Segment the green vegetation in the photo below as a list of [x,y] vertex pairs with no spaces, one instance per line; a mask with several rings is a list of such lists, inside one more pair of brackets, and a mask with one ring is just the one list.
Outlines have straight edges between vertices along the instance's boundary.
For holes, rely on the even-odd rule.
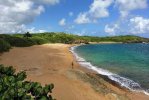
[[10,47],[11,48],[10,44],[2,39],[0,39],[0,52],[9,51]]
[[26,38],[31,37],[33,36],[28,32],[24,34],[24,37],[28,37]]
[[131,43],[137,43],[148,42],[149,44],[149,40],[148,38],[144,38],[137,36],[125,35],[127,36],[121,36],[105,37],[101,37],[85,36],[81,36],[70,34],[62,33],[64,32],[58,33],[53,32],[47,33],[41,33],[31,34],[28,32],[24,34],[0,34],[0,52],[8,51],[10,48],[11,47],[26,47],[34,45],[38,45],[46,43],[63,43],[67,44],[78,43],[83,43],[88,44],[90,42],[114,42]]
[[[136,36],[127,35],[125,36],[103,37],[99,37],[83,36],[74,35],[70,34],[60,33],[56,33],[52,32],[48,33],[43,33],[31,34],[28,32],[24,34],[0,34],[0,53],[7,51],[12,47],[26,47],[34,45],[38,45],[46,43],[63,43],[68,44],[77,43],[75,44],[83,43],[87,44],[90,42],[113,42],[132,43],[140,43],[145,42],[149,43],[149,39]],[[25,77],[26,79],[26,74],[25,72],[15,73],[15,71],[11,66],[7,67],[5,67],[2,65],[0,65],[0,100],[53,100],[52,95],[51,97],[52,90],[54,87],[54,85],[53,84],[47,85],[44,87],[42,87],[40,83],[36,82],[24,81]]]
[[52,88],[53,90],[54,86],[53,84],[45,85],[45,87],[42,87],[40,83],[36,82],[24,81],[24,80],[26,77],[26,73],[23,71],[15,74],[15,70],[12,66],[6,67],[5,67],[2,65],[0,65],[0,100],[54,100],[51,95],[50,93],[52,93]]

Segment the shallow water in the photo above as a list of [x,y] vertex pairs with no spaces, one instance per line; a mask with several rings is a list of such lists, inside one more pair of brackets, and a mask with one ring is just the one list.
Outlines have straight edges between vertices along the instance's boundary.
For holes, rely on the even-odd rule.
[[[101,68],[111,72],[113,73],[115,73],[110,76],[109,77],[113,80],[117,80],[122,86],[126,85],[126,88],[129,83],[129,88],[136,89],[142,89],[142,88],[147,91],[149,88],[149,44],[144,44],[140,43],[138,44],[96,44],[77,46],[79,47],[75,48],[75,52],[81,57],[84,58],[86,62],[90,62],[91,64],[97,68]],[[118,77],[121,76],[123,77]],[[114,75],[115,74],[117,75]]]

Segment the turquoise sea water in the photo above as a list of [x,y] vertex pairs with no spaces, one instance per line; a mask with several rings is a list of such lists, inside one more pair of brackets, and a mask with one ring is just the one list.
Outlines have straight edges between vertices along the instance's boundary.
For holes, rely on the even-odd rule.
[[[149,44],[145,44],[142,43],[138,44],[95,44],[78,46],[74,51],[81,57],[85,59],[86,62],[89,62],[94,66],[98,68],[101,68],[113,73],[116,74],[115,76],[113,75],[110,76],[112,80],[112,77],[114,77],[113,81],[114,80],[116,80],[124,86],[124,84],[130,88],[135,89],[143,89],[147,91],[148,91],[149,87]],[[127,78],[126,79],[120,78],[119,77],[120,76],[125,78]],[[120,75],[117,77],[116,75]],[[130,79],[131,80],[127,80],[128,79]]]

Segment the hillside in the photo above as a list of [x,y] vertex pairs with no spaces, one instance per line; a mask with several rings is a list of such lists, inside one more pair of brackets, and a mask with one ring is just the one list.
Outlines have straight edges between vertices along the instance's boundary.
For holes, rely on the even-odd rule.
[[148,38],[144,38],[142,37],[129,35],[123,36],[104,37],[100,37],[86,36],[81,36],[69,34],[63,33],[62,32],[60,33],[51,32],[47,33],[39,33],[31,34],[27,32],[26,34],[0,34],[0,52],[7,51],[12,47],[25,47],[34,45],[38,45],[46,43],[59,43],[72,44],[76,43],[75,44],[83,43],[88,44],[90,42],[114,42],[131,43],[140,43],[144,42],[149,43],[149,39]]

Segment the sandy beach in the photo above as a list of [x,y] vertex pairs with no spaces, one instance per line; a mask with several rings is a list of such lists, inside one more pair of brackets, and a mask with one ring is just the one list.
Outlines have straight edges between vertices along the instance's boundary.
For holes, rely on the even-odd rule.
[[[21,48],[15,47],[8,52],[6,52],[0,55],[0,64],[3,64],[8,66],[11,65],[15,67],[17,72],[20,71],[24,70],[26,71],[28,76],[26,80],[36,81],[40,82],[43,85],[51,83],[54,83],[55,87],[53,91],[52,96],[58,100],[149,100],[149,96],[145,95],[146,94],[140,93],[132,92],[117,85],[113,82],[98,74],[85,68],[80,66],[76,61],[69,49],[72,45],[62,44],[46,44],[42,45],[37,45],[29,47],[23,47]],[[72,68],[72,61],[74,66]]]

